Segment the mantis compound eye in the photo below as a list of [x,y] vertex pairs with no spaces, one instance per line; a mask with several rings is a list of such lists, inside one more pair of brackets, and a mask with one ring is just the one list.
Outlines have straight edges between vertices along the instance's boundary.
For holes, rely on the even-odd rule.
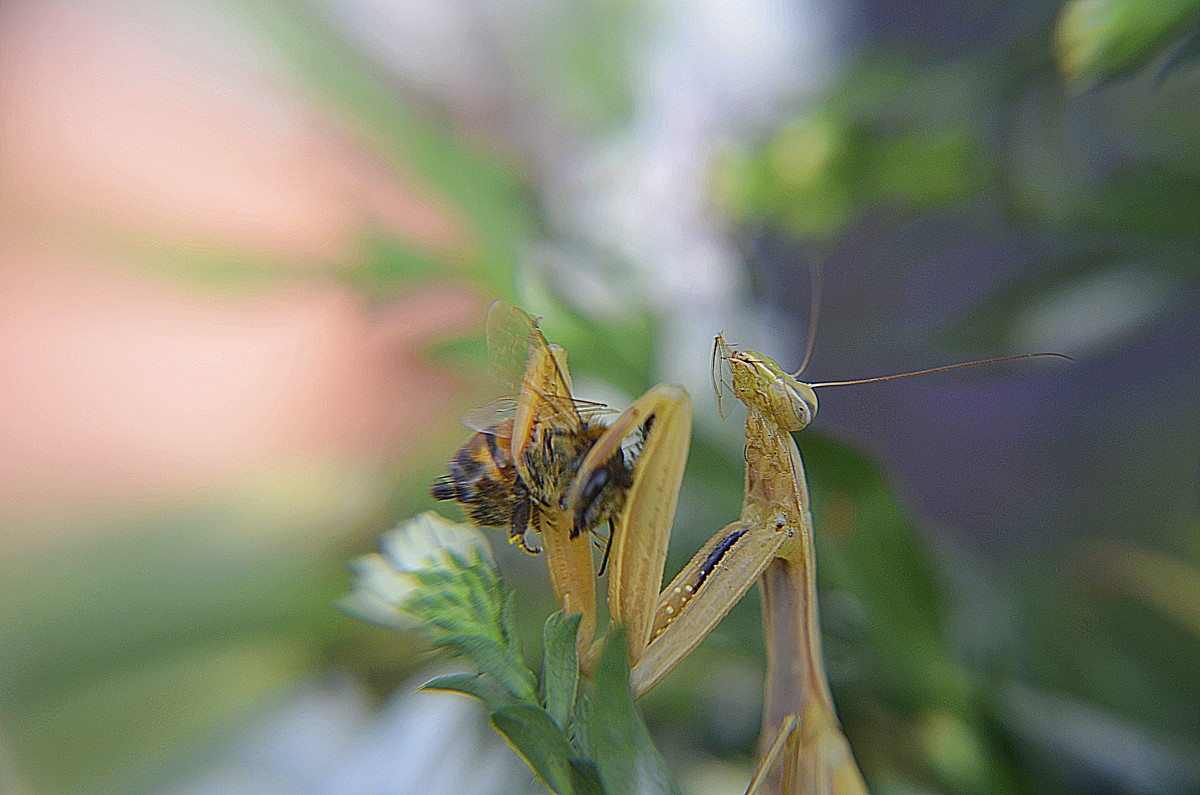
[[815,393],[810,387],[785,373],[773,386],[773,391],[776,387],[780,392],[778,402],[784,419],[780,426],[789,431],[801,430],[810,424],[817,410],[817,401]]

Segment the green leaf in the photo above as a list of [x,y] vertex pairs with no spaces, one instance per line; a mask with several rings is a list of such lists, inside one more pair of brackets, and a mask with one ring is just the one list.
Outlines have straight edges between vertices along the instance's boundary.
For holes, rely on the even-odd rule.
[[594,680],[585,737],[587,756],[595,760],[606,791],[614,793],[679,793],[679,789],[653,742],[636,706],[630,686],[624,632],[618,627],[605,642]]
[[593,712],[591,705],[591,697],[588,688],[579,693],[576,700],[571,722],[571,733],[574,744],[583,754],[588,755],[591,747],[590,736],[591,719]]
[[519,701],[536,704],[536,678],[512,648],[501,645],[492,639],[475,635],[448,635],[444,640],[445,645],[454,649],[473,662],[480,672],[491,676]]
[[598,768],[593,761],[579,758],[574,758],[568,761],[571,767],[572,782],[576,795],[605,795],[605,791]]
[[515,591],[510,591],[501,608],[499,619],[499,626],[503,640],[517,657],[522,657],[519,634],[517,628],[515,601]]
[[496,729],[525,760],[543,782],[553,791],[562,795],[574,793],[574,780],[577,775],[573,770],[571,760],[576,756],[566,736],[545,710],[527,704],[518,704],[502,708],[492,715],[491,722]]
[[1071,80],[1084,81],[1112,77],[1141,66],[1158,56],[1165,43],[1183,33],[1189,22],[1194,24],[1200,14],[1200,0],[1072,0],[1063,9],[1055,35],[1056,55],[1061,69]]
[[489,679],[481,675],[463,674],[451,674],[433,679],[423,685],[421,689],[434,691],[455,692],[475,698],[483,702],[493,712],[512,704],[512,695]]
[[560,610],[550,616],[544,625],[543,640],[544,657],[543,664],[543,683],[546,710],[560,727],[564,729],[568,726],[575,700],[579,677],[578,656],[576,640],[582,615],[578,613],[567,616]]
[[1156,82],[1160,83],[1172,72],[1194,68],[1200,60],[1200,28],[1183,37],[1173,51],[1169,54],[1158,73]]

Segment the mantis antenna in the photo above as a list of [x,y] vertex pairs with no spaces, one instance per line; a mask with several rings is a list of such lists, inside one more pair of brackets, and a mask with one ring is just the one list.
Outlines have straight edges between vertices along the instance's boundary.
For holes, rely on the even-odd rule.
[[809,257],[810,283],[810,313],[805,352],[801,365],[794,375],[798,379],[809,364],[814,350],[819,321],[820,309],[822,297],[822,269],[815,257]]
[[[941,372],[956,369],[1040,357],[1054,357],[1074,361],[1072,357],[1064,354],[1049,352],[1020,354],[959,363],[904,373],[861,379],[806,384],[811,388],[862,384]],[[823,273],[819,263],[815,258],[809,258],[810,283],[810,313],[805,352],[798,370],[791,375],[798,380],[810,363],[814,350],[819,321],[822,297]],[[714,374],[716,370],[716,351],[714,347]],[[717,380],[714,375],[714,386]]]
[[[969,367],[1042,357],[1054,357],[1074,361],[1072,357],[1060,353],[1050,352],[1040,352],[1005,356],[948,365],[932,368],[896,374],[861,379],[813,383],[807,384],[811,388],[863,384],[940,372]],[[800,370],[794,375],[799,376]]]

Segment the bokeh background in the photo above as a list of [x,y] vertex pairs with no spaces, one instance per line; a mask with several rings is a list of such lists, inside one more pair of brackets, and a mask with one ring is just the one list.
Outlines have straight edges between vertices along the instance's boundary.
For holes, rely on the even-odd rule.
[[[811,380],[851,379],[1018,351],[1055,350],[1075,357],[824,391],[816,425],[799,436],[814,492],[826,650],[838,708],[867,779],[877,793],[1180,793],[1200,791],[1200,30],[1200,4],[1102,0],[940,3],[719,0],[172,2],[4,0],[0,7],[0,793],[493,793],[538,790],[469,700],[411,691],[448,662],[332,609],[348,582],[345,564],[397,521],[432,506],[426,488],[467,433],[457,418],[490,392],[481,324],[488,301],[502,296],[543,317],[547,336],[568,348],[579,393],[620,406],[659,379],[685,383],[696,398],[696,434],[671,551],[674,567],[739,509],[742,479],[739,417],[720,422],[707,379],[714,332],[797,366],[807,343],[814,263],[824,276]],[[643,703],[654,735],[689,793],[741,792],[752,768],[763,664],[755,595]],[[517,554],[496,538],[500,565],[518,592],[532,650],[551,602],[540,561]]]

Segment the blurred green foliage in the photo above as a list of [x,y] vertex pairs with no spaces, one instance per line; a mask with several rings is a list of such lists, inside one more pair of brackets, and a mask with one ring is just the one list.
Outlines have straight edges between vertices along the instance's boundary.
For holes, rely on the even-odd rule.
[[896,59],[861,64],[816,106],[775,134],[764,146],[752,152],[731,153],[714,178],[715,189],[732,218],[743,220],[771,218],[801,237],[826,237],[844,230],[865,208],[884,207],[901,212],[917,212],[963,199],[983,189],[987,172],[981,134],[969,121],[979,116],[979,97],[972,82],[973,71],[964,64],[922,69]]
[[[251,718],[296,683],[334,665],[348,666],[383,689],[411,672],[417,665],[413,640],[368,633],[329,609],[345,588],[344,564],[352,549],[322,536],[345,538],[348,520],[361,546],[393,519],[423,506],[428,486],[443,462],[430,460],[422,473],[402,472],[391,504],[380,505],[373,472],[301,467],[248,481],[236,492],[160,508],[153,516],[77,519],[96,540],[57,547],[34,560],[0,561],[0,728],[21,780],[41,793],[157,792],[219,737]],[[360,129],[369,130],[382,158],[414,167],[468,218],[478,250],[470,263],[439,262],[397,241],[364,229],[366,257],[358,268],[341,277],[369,296],[387,296],[450,277],[492,294],[512,295],[518,246],[536,232],[532,199],[520,171],[415,110],[381,82],[358,53],[309,4],[238,3],[236,13],[256,20],[322,101]],[[237,291],[296,278],[273,263],[238,252],[199,252],[151,245],[114,252],[192,284],[221,291]],[[72,537],[80,528],[55,523],[36,531]],[[278,538],[301,538],[281,551]]]
[[1194,61],[1197,32],[1196,27],[1200,22],[1200,2],[1193,0],[1071,0],[1063,8],[1055,34],[1056,55],[1063,73],[1074,81],[1081,82],[1118,76],[1144,65],[1159,56],[1162,49],[1175,38],[1185,38],[1189,41],[1182,46],[1190,49],[1190,60]]

